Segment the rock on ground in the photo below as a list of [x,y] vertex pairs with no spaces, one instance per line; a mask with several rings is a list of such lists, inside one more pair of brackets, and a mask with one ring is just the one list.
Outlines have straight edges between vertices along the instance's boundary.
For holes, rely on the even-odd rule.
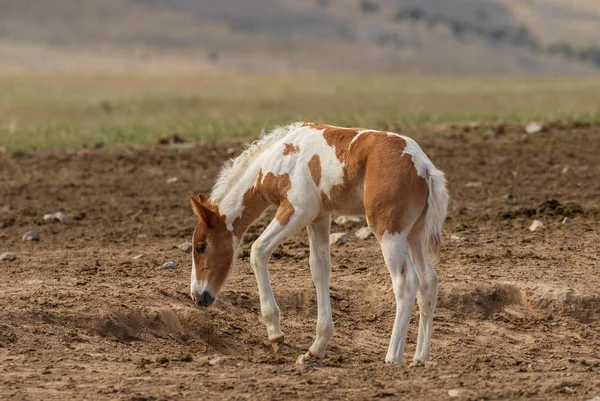
[[529,122],[525,127],[525,132],[528,134],[535,134],[541,132],[543,129],[544,128],[542,124],[538,122]]
[[330,235],[330,245],[342,245],[347,243],[348,241],[348,237],[346,233],[334,233]]
[[533,232],[542,229],[544,229],[545,228],[544,223],[538,220],[534,220],[529,228],[530,231]]
[[46,222],[59,222],[64,224],[68,222],[68,216],[62,212],[57,212],[55,213],[43,215],[45,216],[43,217]]
[[187,242],[179,245],[178,248],[182,251],[186,253],[188,253],[192,252],[193,246],[193,244],[188,242]]
[[343,226],[349,224],[357,224],[362,222],[362,218],[361,218],[357,216],[338,216],[334,221],[336,225]]
[[168,261],[163,264],[163,268],[168,269],[174,269],[175,267],[175,262],[171,261]]
[[0,254],[0,260],[5,261],[12,261],[16,260],[16,255],[13,253],[9,252],[5,252],[5,253]]
[[355,236],[360,239],[364,239],[363,240],[368,238],[373,234],[370,228],[368,227],[363,227],[356,231]]
[[22,241],[39,241],[40,239],[40,238],[39,234],[35,231],[27,231],[22,237]]
[[212,359],[209,362],[210,365],[213,366],[222,364],[225,360],[224,358],[220,357],[216,357]]

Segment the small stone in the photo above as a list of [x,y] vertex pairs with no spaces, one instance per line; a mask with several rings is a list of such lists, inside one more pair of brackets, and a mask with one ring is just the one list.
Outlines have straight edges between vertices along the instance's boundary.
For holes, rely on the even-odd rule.
[[225,360],[224,358],[217,356],[209,361],[209,365],[214,366],[222,364]]
[[178,248],[182,251],[186,253],[188,253],[192,252],[193,246],[193,244],[188,242],[187,242],[179,245]]
[[542,124],[538,122],[530,122],[526,124],[525,128],[525,132],[528,134],[535,134],[541,132],[544,128]]
[[360,239],[364,240],[368,238],[373,235],[373,234],[370,228],[368,227],[363,227],[356,231],[355,236]]
[[55,212],[57,213],[48,214],[44,215],[43,219],[47,222],[59,222],[63,224],[67,223],[68,221],[68,216],[62,212]]
[[452,208],[452,213],[455,215],[464,215],[467,210],[467,208],[462,206],[462,205],[457,202],[453,202]]
[[451,398],[455,398],[459,396],[460,394],[460,390],[458,389],[450,389],[452,390],[448,390],[448,394]]
[[175,262],[171,261],[168,261],[163,264],[163,268],[168,269],[174,269],[175,267]]
[[477,188],[482,186],[483,185],[482,182],[474,181],[472,182],[468,182],[464,184],[464,187],[467,188]]
[[566,174],[569,170],[569,166],[567,165],[565,165],[562,170],[562,172],[561,170],[562,174]]
[[22,237],[22,241],[39,241],[40,239],[40,238],[39,234],[35,231],[27,231]]
[[334,233],[330,235],[330,245],[342,245],[347,243],[348,241],[348,237],[346,233]]
[[0,260],[5,261],[12,261],[16,260],[16,255],[13,253],[9,252],[5,252],[0,255]]
[[544,224],[540,221],[538,220],[534,220],[529,228],[530,231],[533,232],[545,228]]
[[453,240],[462,240],[462,237],[461,237],[457,235],[453,234],[450,238]]
[[571,224],[573,222],[570,218],[566,217],[564,217],[562,221],[562,224]]
[[144,256],[143,254],[139,254],[135,256],[131,259],[136,260],[140,259]]
[[362,222],[362,219],[358,216],[338,216],[334,221],[336,225],[342,226],[350,224],[358,224]]
[[516,202],[516,197],[513,195],[509,193],[507,194],[505,194],[502,198],[506,203],[511,204],[515,204]]
[[169,184],[173,184],[179,181],[179,178],[177,177],[171,177],[167,179],[166,183]]

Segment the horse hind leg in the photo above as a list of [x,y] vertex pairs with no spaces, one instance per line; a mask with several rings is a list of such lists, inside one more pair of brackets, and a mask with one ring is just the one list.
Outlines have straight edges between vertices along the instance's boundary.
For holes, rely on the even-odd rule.
[[332,337],[334,328],[330,303],[329,282],[331,267],[330,251],[329,246],[330,216],[326,215],[318,218],[307,226],[309,236],[310,248],[310,255],[309,264],[315,287],[317,296],[318,316],[317,320],[316,337],[308,352],[299,356],[297,360],[297,364],[302,364],[309,358],[313,356],[319,358],[324,357],[326,349]]
[[419,281],[417,293],[417,300],[420,315],[416,350],[412,365],[423,364],[429,360],[433,321],[433,317],[437,303],[438,281],[437,274],[431,263],[427,260],[423,251],[423,241],[424,229],[423,225],[418,222],[408,236],[409,248],[409,253],[416,269]]
[[385,262],[390,274],[396,302],[396,312],[394,325],[385,361],[387,363],[401,363],[406,338],[411,314],[415,301],[418,283],[418,278],[411,261],[407,254],[408,246],[407,235],[403,233],[392,234],[387,230],[380,238],[380,242]]

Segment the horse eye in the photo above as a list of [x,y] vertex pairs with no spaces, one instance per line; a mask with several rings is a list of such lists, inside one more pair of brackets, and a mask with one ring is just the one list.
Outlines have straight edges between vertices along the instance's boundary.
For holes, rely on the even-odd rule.
[[199,254],[204,253],[206,250],[208,244],[207,243],[203,243],[201,244],[197,244],[196,247],[196,252]]

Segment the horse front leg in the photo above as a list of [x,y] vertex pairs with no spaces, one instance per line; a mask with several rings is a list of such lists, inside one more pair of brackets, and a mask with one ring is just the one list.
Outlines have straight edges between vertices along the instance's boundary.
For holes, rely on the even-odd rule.
[[250,263],[255,275],[258,287],[261,311],[267,330],[268,338],[276,353],[284,340],[284,334],[280,327],[280,310],[275,300],[270,280],[268,269],[268,261],[271,254],[278,245],[286,238],[295,234],[303,228],[306,224],[312,220],[312,216],[306,217],[304,213],[300,213],[297,209],[284,226],[278,221],[277,217],[273,220],[252,246],[251,250]]

